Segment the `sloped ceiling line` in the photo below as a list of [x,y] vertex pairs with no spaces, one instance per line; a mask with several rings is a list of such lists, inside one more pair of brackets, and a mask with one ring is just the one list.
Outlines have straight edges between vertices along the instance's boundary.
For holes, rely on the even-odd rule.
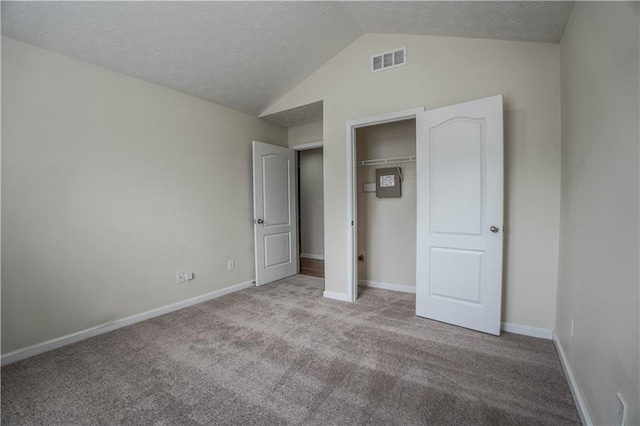
[[3,1],[2,6],[2,33],[7,36],[131,76],[177,90],[256,116],[295,87],[317,69],[366,32],[442,35],[530,41],[559,42],[571,9],[571,2],[392,2],[64,2],[27,2]]

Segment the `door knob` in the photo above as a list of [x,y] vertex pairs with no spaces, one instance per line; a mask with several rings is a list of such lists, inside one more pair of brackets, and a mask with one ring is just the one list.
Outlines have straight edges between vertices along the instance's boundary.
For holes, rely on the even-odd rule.
[[494,225],[493,224],[490,228],[490,230],[492,233],[496,233],[499,232],[499,227]]
[[256,223],[259,224],[263,224],[264,222],[264,220],[262,219],[257,219]]

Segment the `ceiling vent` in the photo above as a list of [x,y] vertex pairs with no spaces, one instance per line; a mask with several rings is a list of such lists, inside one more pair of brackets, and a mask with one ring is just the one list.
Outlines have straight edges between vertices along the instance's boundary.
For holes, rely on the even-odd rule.
[[395,49],[395,50],[374,55],[371,58],[371,72],[375,72],[392,68],[398,67],[406,64],[406,48]]

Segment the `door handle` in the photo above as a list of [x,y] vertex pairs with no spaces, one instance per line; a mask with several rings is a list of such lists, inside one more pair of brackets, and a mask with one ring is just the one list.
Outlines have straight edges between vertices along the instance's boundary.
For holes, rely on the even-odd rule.
[[264,222],[264,220],[262,219],[261,219],[254,220],[254,223],[261,224],[265,223]]
[[493,233],[495,233],[499,232],[499,227],[494,225],[490,227],[490,231]]

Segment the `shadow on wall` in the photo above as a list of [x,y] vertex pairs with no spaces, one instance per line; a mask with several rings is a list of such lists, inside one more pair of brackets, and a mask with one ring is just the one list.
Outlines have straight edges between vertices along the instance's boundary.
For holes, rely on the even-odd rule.
[[514,271],[512,270],[515,265],[510,265],[508,255],[513,236],[512,229],[516,228],[515,223],[511,222],[517,219],[519,222],[526,223],[527,220],[525,208],[517,212],[512,211],[514,206],[520,206],[527,203],[519,199],[523,194],[516,193],[514,187],[514,170],[511,165],[517,164],[513,159],[521,153],[516,151],[516,146],[510,141],[526,139],[526,112],[521,109],[510,109],[510,103],[508,97],[504,97],[504,217],[503,264],[503,287],[502,310],[502,322],[508,317],[508,300],[510,295],[508,282]]

